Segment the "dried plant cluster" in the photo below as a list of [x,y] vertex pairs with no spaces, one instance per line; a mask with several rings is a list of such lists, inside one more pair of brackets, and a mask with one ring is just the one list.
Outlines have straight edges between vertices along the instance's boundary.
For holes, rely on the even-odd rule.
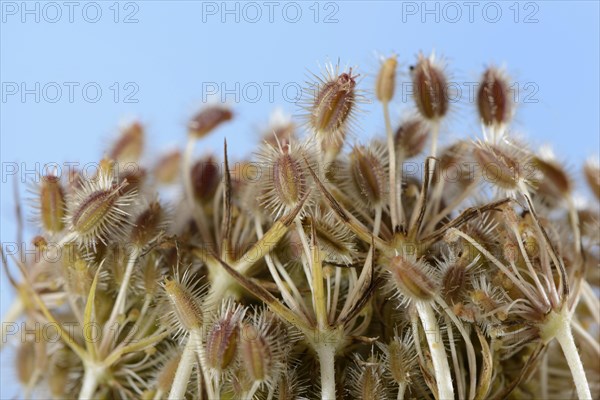
[[[4,339],[17,348],[16,371],[26,397],[78,398],[205,399],[501,399],[600,398],[599,214],[600,182],[598,165],[588,161],[583,173],[596,198],[587,205],[573,200],[574,182],[561,162],[543,153],[536,153],[512,136],[509,129],[515,109],[508,76],[493,66],[483,72],[475,103],[482,133],[450,143],[448,116],[455,106],[449,99],[446,70],[434,57],[420,56],[408,73],[414,84],[414,112],[397,123],[390,116],[398,65],[395,55],[383,60],[373,90],[365,90],[355,69],[329,68],[308,87],[301,129],[290,120],[274,121],[253,157],[231,165],[226,153],[193,159],[197,142],[234,117],[227,105],[208,105],[190,120],[185,151],[166,154],[150,167],[129,168],[141,157],[145,130],[138,122],[128,127],[103,159],[95,175],[42,176],[33,194],[41,234],[33,239],[35,253],[2,256],[17,297],[2,325]],[[360,106],[372,96],[380,103],[386,134],[364,143],[354,138],[360,122]],[[165,186],[180,185],[179,200],[170,207],[160,198]],[[408,164],[423,166],[418,175],[406,173]]]

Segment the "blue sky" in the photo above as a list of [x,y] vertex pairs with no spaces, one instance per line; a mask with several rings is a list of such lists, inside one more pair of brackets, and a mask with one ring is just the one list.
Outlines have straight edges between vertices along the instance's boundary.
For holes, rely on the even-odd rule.
[[[219,151],[226,136],[233,158],[248,154],[260,138],[259,127],[264,126],[276,105],[293,114],[300,112],[294,100],[309,71],[319,72],[319,66],[331,61],[358,67],[364,89],[371,89],[378,64],[378,54],[398,53],[402,81],[408,81],[407,69],[418,53],[434,51],[446,61],[450,80],[462,90],[445,134],[452,137],[473,137],[479,133],[473,105],[467,91],[488,64],[505,65],[515,82],[518,109],[514,130],[527,136],[535,146],[551,143],[557,154],[578,172],[583,159],[599,154],[599,6],[597,1],[451,2],[372,1],[302,2],[101,1],[93,2],[1,2],[0,50],[2,191],[1,196],[1,241],[6,244],[15,238],[12,170],[16,167],[22,177],[50,163],[97,162],[122,123],[137,117],[147,126],[150,153],[184,144],[186,119],[208,98],[224,98],[235,108],[236,120],[206,140],[198,151]],[[367,104],[358,137],[369,137],[382,133],[383,123],[379,109]],[[409,94],[400,88],[392,111],[396,119],[412,107]],[[10,295],[3,272],[0,310],[5,313]],[[3,384],[1,398],[15,392]],[[2,383],[10,376],[3,364]]]

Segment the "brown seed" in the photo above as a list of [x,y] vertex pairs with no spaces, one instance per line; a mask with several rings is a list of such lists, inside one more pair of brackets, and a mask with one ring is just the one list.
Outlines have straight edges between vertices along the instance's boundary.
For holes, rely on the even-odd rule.
[[202,138],[215,129],[215,128],[223,123],[232,119],[233,115],[232,110],[220,105],[216,105],[207,107],[194,116],[188,125],[188,130],[190,135],[196,138]]
[[200,304],[194,293],[187,288],[184,284],[172,279],[165,279],[164,288],[178,322],[183,330],[188,332],[194,330],[200,329],[202,325],[203,312]]
[[376,95],[378,100],[383,103],[389,102],[393,98],[395,89],[395,82],[397,62],[397,57],[394,55],[385,60],[382,64],[376,82]]
[[39,203],[42,226],[47,232],[54,233],[62,231],[64,227],[65,201],[65,194],[58,177],[50,175],[42,177],[39,193],[40,193]]
[[349,167],[352,184],[358,198],[364,200],[365,203],[373,207],[377,207],[384,200],[387,185],[386,178],[386,170],[382,161],[382,156],[372,149],[364,146],[355,146],[349,156],[350,160]]
[[497,146],[493,145],[476,146],[473,152],[475,159],[476,159],[483,174],[483,178],[489,182],[501,188],[510,190],[515,189],[522,178],[522,167],[517,159],[513,157],[504,150]]
[[477,104],[480,117],[483,123],[488,126],[499,126],[509,123],[512,117],[514,105],[512,100],[509,82],[497,68],[491,67],[485,71],[481,80],[477,95]]
[[402,256],[396,256],[391,259],[388,269],[397,288],[402,295],[412,299],[426,301],[432,299],[438,289],[436,282],[428,271],[429,266],[422,261],[416,261],[408,260]]
[[310,123],[313,130],[317,133],[326,136],[337,136],[343,129],[355,105],[356,100],[355,87],[356,83],[355,78],[358,76],[352,74],[351,68],[348,72],[344,72],[327,80],[318,85],[311,109]]
[[272,355],[269,344],[261,331],[251,324],[245,323],[242,327],[242,336],[240,342],[240,353],[244,367],[249,377],[254,381],[264,381],[268,379],[273,362]]
[[395,136],[395,142],[397,151],[401,152],[405,158],[410,158],[420,154],[423,150],[430,132],[430,127],[426,121],[419,117],[413,117],[403,122],[396,131]]
[[219,166],[216,161],[212,156],[206,158],[195,163],[192,168],[191,177],[194,195],[197,201],[204,203],[210,201],[215,193],[221,180],[221,175]]
[[447,91],[447,80],[442,69],[435,64],[432,57],[427,58],[420,54],[417,65],[412,68],[413,94],[417,108],[424,118],[430,120],[438,120],[445,116],[449,107],[449,99]]
[[136,218],[131,232],[130,239],[135,246],[144,246],[157,237],[165,220],[165,213],[158,201],[154,201]]
[[109,154],[111,159],[121,162],[137,162],[142,153],[144,142],[144,127],[138,122],[134,122],[126,128],[123,131],[120,138],[115,143]]

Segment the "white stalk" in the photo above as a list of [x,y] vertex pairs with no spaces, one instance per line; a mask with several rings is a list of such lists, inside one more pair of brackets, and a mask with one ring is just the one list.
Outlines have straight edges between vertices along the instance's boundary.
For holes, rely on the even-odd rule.
[[195,361],[195,356],[196,344],[195,342],[201,339],[192,331],[189,335],[188,339],[177,368],[168,399],[171,400],[180,400],[184,398]]
[[93,399],[99,383],[99,377],[104,371],[96,365],[92,364],[85,364],[85,370],[82,387],[79,394],[79,400],[84,400]]
[[566,312],[563,312],[562,315],[556,316],[561,319],[558,322],[559,325],[553,335],[560,345],[563,351],[571,372],[576,388],[579,400],[585,400],[592,399],[591,393],[583,365],[570,328],[570,324],[568,318],[565,318]]
[[452,383],[451,373],[444,345],[441,339],[441,333],[432,307],[428,303],[417,301],[416,307],[423,326],[430,351],[438,390],[438,398],[441,400],[454,400],[454,391]]
[[321,374],[321,388],[322,392],[321,397],[322,400],[336,400],[335,373],[335,348],[333,344],[324,342],[317,345],[316,350],[318,358],[319,358]]

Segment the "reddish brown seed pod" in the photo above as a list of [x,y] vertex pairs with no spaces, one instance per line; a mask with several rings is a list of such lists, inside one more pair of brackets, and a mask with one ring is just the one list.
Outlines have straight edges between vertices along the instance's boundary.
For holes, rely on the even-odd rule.
[[217,372],[221,372],[228,368],[232,363],[237,352],[240,332],[240,323],[244,315],[244,309],[240,306],[235,306],[231,301],[226,301],[221,308],[219,314],[211,326],[208,327],[205,344],[206,349],[205,354],[206,361],[208,366]]
[[314,85],[312,102],[308,105],[310,127],[316,133],[325,137],[337,136],[342,133],[349,120],[357,102],[357,97],[355,88],[357,75],[352,75],[352,68],[345,72],[339,73],[339,67],[330,67],[325,78],[320,80]]
[[137,216],[134,222],[130,236],[131,242],[137,246],[141,247],[149,243],[156,238],[164,227],[166,215],[162,207],[158,201],[153,201],[148,206],[148,207]]
[[484,73],[481,79],[477,94],[477,105],[480,118],[484,125],[489,126],[501,126],[509,123],[512,118],[514,111],[514,104],[510,88],[510,84],[506,76],[498,69],[494,67],[489,67]]
[[537,191],[549,198],[563,198],[571,192],[572,188],[572,184],[570,178],[560,165],[555,160],[543,159],[539,157],[534,157],[532,160],[534,166],[542,175],[541,179],[537,182]]
[[510,190],[516,189],[520,181],[524,179],[524,162],[498,145],[482,144],[475,147],[473,151],[473,155],[478,163],[478,167],[482,172],[483,178],[490,183],[503,189]]
[[269,344],[264,335],[258,328],[251,324],[245,323],[242,327],[242,337],[240,341],[240,355],[244,366],[251,380],[256,381],[264,381],[268,379],[272,365],[272,354]]
[[134,122],[125,128],[122,132],[120,137],[114,144],[109,154],[109,157],[114,160],[121,162],[137,162],[142,154],[144,143],[144,127],[138,122]]
[[387,173],[386,164],[387,158],[385,154],[384,146],[374,145],[369,147],[361,146],[354,146],[349,157],[349,166],[350,188],[357,198],[366,205],[374,208],[380,206],[387,196]]
[[413,96],[418,110],[425,119],[436,121],[444,117],[448,111],[449,107],[449,100],[447,79],[441,67],[436,64],[433,56],[425,57],[420,53],[416,66],[411,67],[411,71],[413,84]]
[[193,193],[196,200],[201,203],[206,203],[213,197],[221,180],[221,173],[220,168],[213,156],[210,156],[198,161],[193,165],[191,175]]
[[228,108],[221,105],[213,105],[205,108],[195,115],[188,124],[188,131],[191,136],[199,139],[207,135],[217,127],[223,123],[229,121],[233,118],[233,112]]
[[65,200],[65,194],[59,179],[58,177],[51,175],[42,176],[39,191],[39,204],[40,218],[42,226],[48,233],[54,233],[62,231],[64,227],[64,218],[66,205]]
[[408,119],[399,126],[395,133],[395,144],[396,150],[406,158],[411,158],[416,156],[422,152],[425,146],[430,132],[430,126],[425,120],[418,116],[413,117]]

